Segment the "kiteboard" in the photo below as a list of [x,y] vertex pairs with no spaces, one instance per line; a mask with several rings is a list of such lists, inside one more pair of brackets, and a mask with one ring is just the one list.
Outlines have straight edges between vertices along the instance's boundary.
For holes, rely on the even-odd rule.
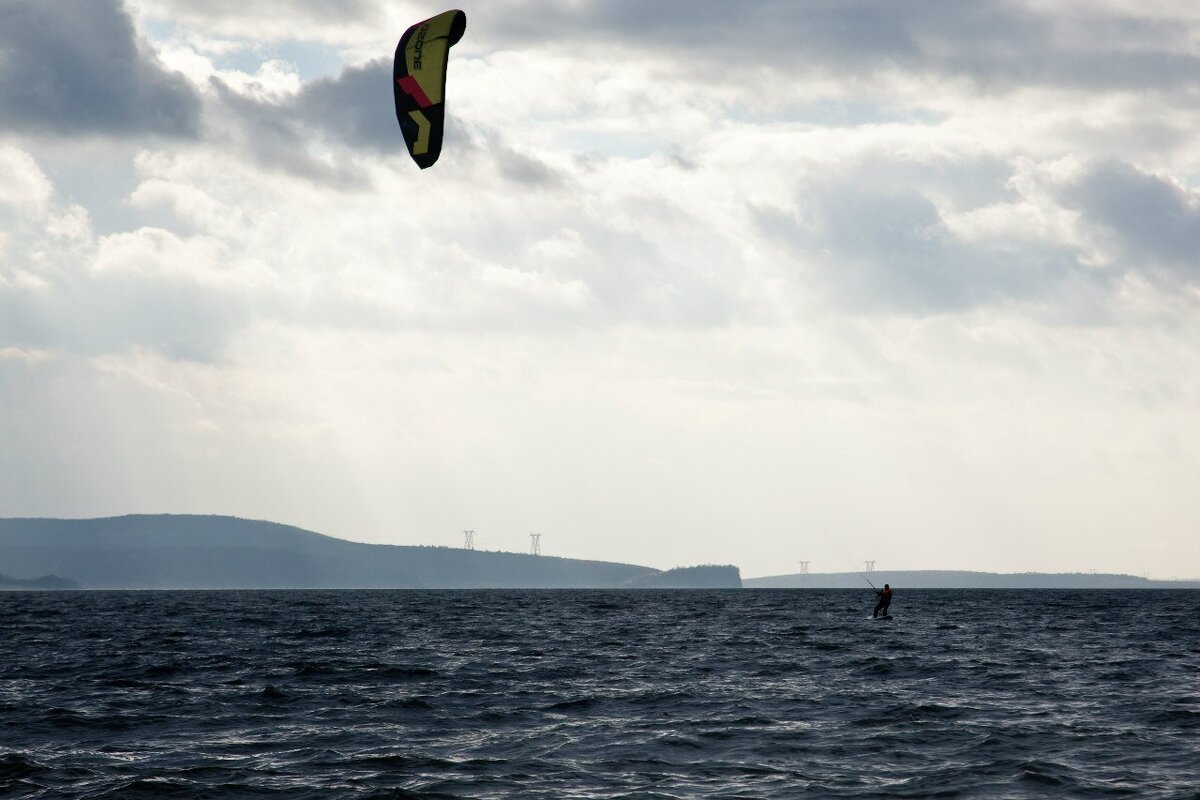
[[893,619],[893,616],[890,614],[886,614],[875,617],[867,618],[874,621],[882,621],[887,620],[889,621]]

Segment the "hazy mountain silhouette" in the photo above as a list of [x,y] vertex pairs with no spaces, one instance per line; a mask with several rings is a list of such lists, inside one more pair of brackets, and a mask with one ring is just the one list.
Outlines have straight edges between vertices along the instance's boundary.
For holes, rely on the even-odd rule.
[[1039,588],[1200,588],[1200,581],[1159,581],[1131,575],[1098,573],[999,573],[953,570],[913,570],[909,571],[877,571],[869,573],[846,572],[836,573],[803,573],[742,579],[745,588],[863,588],[869,590],[867,578],[878,588],[889,582],[894,588],[999,588],[1025,589]]
[[14,578],[0,572],[0,590],[51,590],[74,589],[79,588],[75,582],[63,579],[55,575],[44,575],[39,577],[26,579]]
[[657,586],[738,588],[741,584],[736,567],[698,567],[666,572],[638,565],[441,547],[380,545],[351,542],[276,523],[219,516],[167,515],[131,515],[122,517],[76,520],[52,519],[0,519],[0,570],[15,576],[58,575],[88,589],[147,588],[159,589],[242,588],[648,588]]

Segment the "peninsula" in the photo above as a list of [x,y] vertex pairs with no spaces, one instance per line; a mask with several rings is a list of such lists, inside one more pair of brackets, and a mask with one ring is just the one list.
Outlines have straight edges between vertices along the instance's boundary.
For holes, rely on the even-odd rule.
[[[736,566],[698,566],[663,571],[640,565],[445,547],[385,545],[352,542],[277,523],[222,516],[176,515],[130,515],[107,518],[74,520],[39,518],[0,519],[0,567],[11,579],[5,588],[149,589],[368,588],[741,588],[740,576]],[[62,581],[31,584],[30,579],[51,575]]]

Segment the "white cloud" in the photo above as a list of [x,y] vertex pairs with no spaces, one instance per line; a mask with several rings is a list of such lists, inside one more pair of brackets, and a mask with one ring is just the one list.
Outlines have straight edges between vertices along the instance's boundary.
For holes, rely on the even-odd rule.
[[29,154],[13,146],[0,143],[0,203],[9,206],[11,210],[21,214],[35,216],[43,213],[51,198],[53,191],[52,184]]

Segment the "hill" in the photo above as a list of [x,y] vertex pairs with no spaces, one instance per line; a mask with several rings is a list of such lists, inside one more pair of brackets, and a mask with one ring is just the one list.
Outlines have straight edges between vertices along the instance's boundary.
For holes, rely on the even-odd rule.
[[0,590],[52,590],[75,589],[80,588],[73,581],[65,580],[54,575],[45,575],[38,577],[25,579],[13,578],[0,572]]
[[889,583],[896,587],[913,588],[1007,588],[1018,589],[1041,588],[1065,589],[1074,588],[1200,588],[1200,581],[1159,581],[1131,575],[1096,573],[998,573],[952,570],[916,570],[912,571],[878,571],[867,574],[854,572],[793,574],[742,579],[745,588],[862,588],[866,586],[865,575],[877,586]]
[[[662,571],[639,565],[437,547],[354,543],[282,524],[220,516],[170,515],[131,515],[97,519],[0,519],[0,569],[13,576],[59,575],[86,589],[324,588],[611,588],[650,586]],[[714,576],[699,572],[694,583],[681,578],[677,586],[710,586]],[[729,589],[740,587],[736,567],[728,567],[722,578]]]

